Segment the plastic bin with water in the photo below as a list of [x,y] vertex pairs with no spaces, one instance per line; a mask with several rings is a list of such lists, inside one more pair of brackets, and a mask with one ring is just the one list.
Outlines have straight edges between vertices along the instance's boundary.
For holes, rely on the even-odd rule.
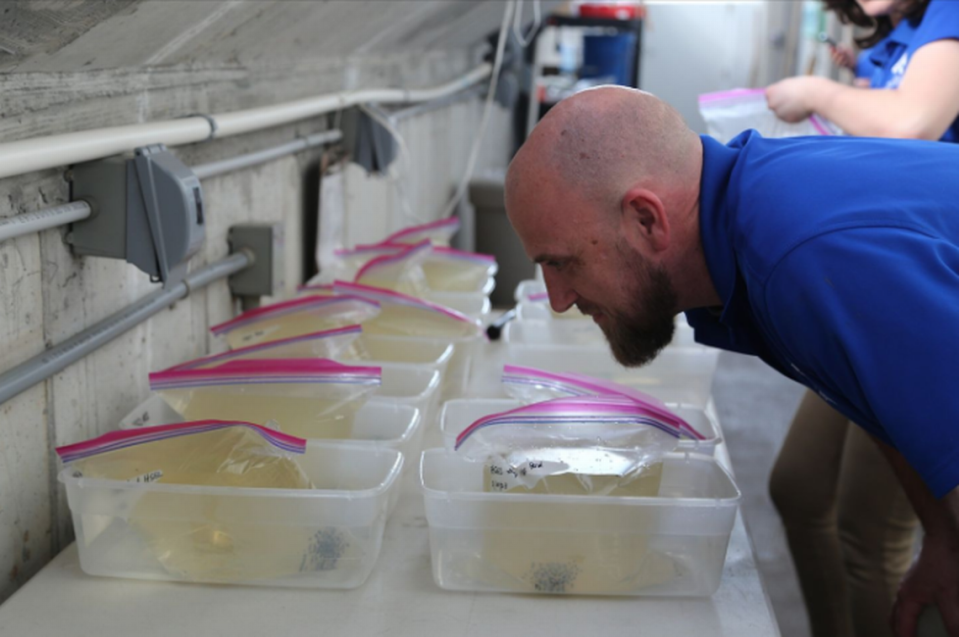
[[709,596],[718,589],[740,493],[728,472],[709,455],[674,453],[664,458],[659,497],[630,497],[484,492],[484,463],[471,463],[444,449],[426,450],[421,457],[420,476],[430,534],[433,578],[442,589],[469,591],[595,595],[660,596]]
[[[393,449],[361,447],[346,443],[327,442],[309,445],[297,461],[314,484],[314,489],[266,489],[142,483],[74,477],[69,466],[59,473],[73,518],[81,568],[88,574],[141,579],[316,588],[353,588],[362,584],[371,572],[379,554],[391,500],[403,466],[403,455]],[[218,539],[218,547],[210,548],[210,538]]]
[[706,407],[710,400],[712,382],[718,360],[718,351],[711,348],[666,348],[649,364],[636,368],[627,368],[616,362],[608,348],[518,343],[514,341],[508,344],[507,361],[512,364],[557,372],[573,372],[610,380],[650,394],[667,403],[686,404],[702,408]]

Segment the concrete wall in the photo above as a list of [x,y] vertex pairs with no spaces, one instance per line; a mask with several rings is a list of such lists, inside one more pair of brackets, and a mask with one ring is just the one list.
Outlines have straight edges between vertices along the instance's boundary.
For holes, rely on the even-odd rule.
[[[498,27],[501,2],[181,2],[149,0],[138,2],[44,2],[0,16],[0,140],[6,141],[90,128],[169,118],[195,112],[222,112],[349,88],[432,85],[450,80],[478,62],[478,37]],[[147,373],[223,347],[208,335],[208,327],[235,314],[225,281],[200,290],[76,364],[0,406],[0,601],[6,598],[72,540],[72,527],[63,492],[55,478],[59,466],[52,448],[104,433],[148,395]],[[15,366],[155,289],[143,274],[123,262],[71,256],[57,229],[0,244],[0,372]],[[301,280],[303,211],[315,203],[320,150],[204,181],[208,224],[206,244],[192,262],[194,268],[225,256],[227,227],[242,221],[283,221],[287,235],[286,281],[288,294]],[[412,118],[399,125],[414,160],[401,172],[413,210],[424,219],[436,219],[461,173],[482,108],[475,99]],[[375,240],[404,223],[389,179],[368,177],[355,167],[347,169],[345,184],[346,243]],[[61,169],[0,180],[0,218],[66,202],[69,188]],[[239,137],[174,149],[187,164],[198,164],[279,143],[330,127],[333,117],[323,118]],[[509,135],[505,114],[496,113],[479,167],[505,164]]]

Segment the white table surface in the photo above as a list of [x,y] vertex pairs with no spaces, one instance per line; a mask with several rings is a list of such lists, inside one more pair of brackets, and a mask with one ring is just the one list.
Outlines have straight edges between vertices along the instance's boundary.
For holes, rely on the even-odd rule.
[[[414,471],[404,474],[403,492],[386,529],[381,555],[368,581],[357,589],[344,591],[166,583],[87,576],[81,571],[75,543],[65,550],[0,607],[0,634],[20,637],[61,635],[84,637],[202,635],[206,637],[275,636],[307,636],[488,637],[492,635],[521,635],[525,637],[578,635],[670,637],[677,636],[778,637],[779,631],[761,581],[741,516],[737,514],[719,590],[710,598],[572,597],[452,592],[439,589],[432,580],[426,518]],[[481,360],[475,361],[472,394],[495,395],[503,357],[503,345],[488,345]],[[426,446],[440,446],[439,426],[434,422],[426,437]],[[728,465],[728,453],[722,444],[716,455]]]

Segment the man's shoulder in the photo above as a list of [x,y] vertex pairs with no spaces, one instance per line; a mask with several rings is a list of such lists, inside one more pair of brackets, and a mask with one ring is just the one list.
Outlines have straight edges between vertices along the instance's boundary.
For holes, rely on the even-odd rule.
[[[897,140],[814,139],[766,140],[759,138],[744,145],[740,160],[732,173],[728,199],[732,236],[741,265],[760,276],[771,269],[799,245],[829,233],[858,229],[889,227],[944,234],[959,239],[959,225],[947,217],[959,218],[959,181],[953,177],[959,166],[959,147],[951,153],[932,152],[939,148],[953,145],[932,143],[916,145]],[[945,216],[944,210],[956,212]]]

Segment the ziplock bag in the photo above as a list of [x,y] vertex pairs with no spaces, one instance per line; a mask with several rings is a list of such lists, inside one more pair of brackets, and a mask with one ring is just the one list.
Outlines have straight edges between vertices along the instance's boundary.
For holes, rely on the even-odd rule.
[[455,450],[469,460],[487,463],[485,488],[490,491],[580,495],[657,496],[659,488],[662,456],[676,447],[681,433],[678,429],[654,415],[644,406],[624,397],[592,396],[548,400],[479,419],[463,431],[456,439]]
[[382,309],[377,316],[364,324],[364,330],[366,334],[428,337],[436,339],[471,337],[481,335],[483,331],[481,323],[449,308],[420,299],[385,289],[338,281],[334,285],[334,291],[339,294],[358,296],[376,302]]
[[59,447],[55,450],[63,462],[72,466],[74,476],[142,483],[182,484],[215,486],[296,489],[313,488],[309,480],[294,459],[294,455],[304,453],[306,441],[257,424],[239,421],[203,420],[181,423],[114,431],[88,441]]
[[560,313],[554,311],[549,301],[548,292],[540,292],[529,294],[524,301],[531,303],[542,304],[548,309],[550,317],[560,319],[572,319],[585,320],[589,318],[578,309],[575,305],[571,307],[564,312]]
[[526,403],[532,403],[564,397],[575,397],[604,396],[631,399],[651,418],[657,419],[679,431],[681,436],[697,440],[706,439],[683,419],[674,413],[659,399],[640,391],[614,382],[575,373],[554,373],[532,368],[506,364],[501,379],[504,390],[511,397]]
[[212,327],[211,332],[217,336],[224,336],[231,349],[249,346],[267,341],[299,336],[329,329],[362,323],[380,313],[376,301],[355,296],[339,296],[333,297],[309,295],[303,297],[250,310],[227,322]]
[[488,294],[492,291],[489,282],[498,270],[495,256],[462,251],[442,246],[434,246],[422,265],[427,285],[430,290],[441,292],[474,292]]
[[[250,423],[209,420],[112,432],[92,440],[56,449],[62,461],[84,478],[144,483],[143,492],[119,489],[108,492],[129,502],[113,502],[114,507],[130,506],[121,519],[141,537],[147,548],[173,577],[189,581],[236,581],[264,579],[309,570],[320,570],[323,564],[307,559],[313,537],[302,526],[247,524],[245,511],[237,509],[239,503],[249,500],[234,497],[235,489],[299,490],[312,489],[312,484],[295,459],[305,451],[306,441]],[[187,500],[177,491],[158,490],[150,485],[194,485],[207,493]],[[117,552],[131,549],[118,545]]]
[[842,131],[832,123],[815,114],[799,123],[788,123],[781,120],[768,107],[765,95],[765,89],[739,89],[703,94],[699,96],[699,109],[707,127],[707,133],[722,143],[726,143],[745,130],[754,129],[765,137],[781,137],[827,135],[841,135]]
[[419,297],[425,296],[430,290],[422,266],[433,249],[428,239],[416,244],[404,247],[397,252],[374,257],[365,263],[357,272],[354,278],[355,283],[392,290]]
[[376,257],[395,254],[409,247],[403,244],[374,244],[335,250],[332,262],[315,276],[307,282],[307,286],[313,286],[319,284],[330,284],[336,280],[353,280],[360,268],[366,263]]
[[460,220],[456,217],[450,217],[436,221],[406,228],[389,235],[380,244],[416,244],[424,240],[430,240],[432,244],[440,246],[448,246],[452,238],[460,228]]
[[[228,361],[237,360],[311,358],[330,359],[352,354],[355,350],[357,337],[361,334],[362,328],[358,325],[349,326],[282,339],[267,341],[257,345],[253,345],[195,359],[171,367],[168,371],[175,371],[215,367]],[[356,359],[362,356],[351,356]]]
[[171,370],[150,374],[150,388],[161,395],[166,402],[185,419],[240,419],[261,424],[273,421],[285,433],[312,439],[347,439],[351,437],[353,418],[366,396],[381,385],[381,369],[377,367],[363,367],[349,366],[325,359],[260,359],[230,361],[209,369]]

